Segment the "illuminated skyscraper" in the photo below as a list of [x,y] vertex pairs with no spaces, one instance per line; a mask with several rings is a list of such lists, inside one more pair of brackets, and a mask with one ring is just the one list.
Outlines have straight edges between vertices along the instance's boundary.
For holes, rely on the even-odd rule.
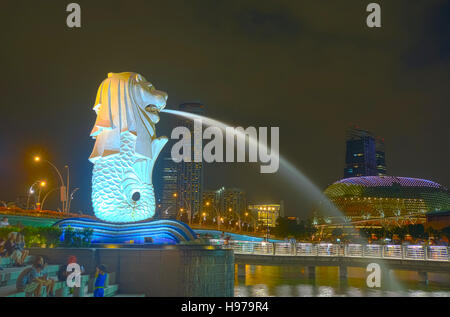
[[376,138],[376,162],[378,174],[378,176],[382,176],[387,175],[385,157],[385,152],[384,139],[382,138]]
[[[202,194],[202,198],[204,209],[207,209],[213,211],[217,210],[216,193],[216,191],[214,190],[206,190],[204,189]],[[207,207],[209,208],[204,208]]]
[[246,194],[243,190],[236,188],[228,188],[222,187],[216,191],[216,195],[215,202],[218,209],[222,215],[232,214],[243,215],[246,211],[247,204],[246,203]]
[[[194,162],[194,154],[202,152],[202,140],[195,140],[194,137],[194,122],[191,120],[184,119],[179,121],[179,126],[185,126],[191,131],[191,140],[195,141],[191,143],[191,162],[182,162],[177,165],[177,189],[178,193],[177,202],[177,208],[191,214],[192,217],[202,210],[203,171],[203,162]],[[184,103],[179,106],[179,110],[196,114],[201,115],[204,113],[204,105],[197,103]]]
[[161,156],[162,162],[161,161],[162,169],[162,186],[161,201],[159,211],[160,218],[169,219],[176,219],[178,211],[177,207],[178,187],[178,167],[179,163],[174,162],[171,157],[171,147],[173,142],[169,142],[163,152]]
[[368,131],[360,129],[357,127],[352,127],[347,131],[346,150],[346,166],[344,170],[344,178],[367,176],[377,176],[386,175],[386,169],[384,145],[384,140],[382,139],[376,138]]

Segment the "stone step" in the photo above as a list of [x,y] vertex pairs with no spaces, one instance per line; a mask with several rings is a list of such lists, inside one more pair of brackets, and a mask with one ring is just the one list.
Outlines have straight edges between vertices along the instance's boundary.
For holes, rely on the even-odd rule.
[[[0,287],[2,286],[14,284],[15,285],[17,279],[23,270],[24,270],[31,267],[31,265],[26,265],[28,266],[21,267],[17,267],[5,268],[2,270],[0,270]],[[44,272],[48,273],[48,277],[52,277],[56,276],[60,266],[58,265],[47,265]]]
[[[13,266],[13,262],[11,258],[9,257],[3,257],[1,258],[0,259],[0,267],[4,268],[11,267]],[[24,263],[28,265],[31,265],[34,259],[34,256],[27,256]]]
[[115,295],[111,297],[145,297],[145,294],[117,294]]
[[9,285],[0,287],[0,297],[25,297],[25,292],[18,292],[16,288],[16,287],[15,283],[14,285]]
[[[79,289],[83,288],[87,291],[87,285],[89,281],[90,277],[89,275],[82,275],[81,280],[81,288],[74,288],[72,294],[70,293],[70,289],[67,285],[66,281],[55,281],[54,291],[55,297],[78,297],[83,295],[87,292]],[[7,286],[0,287],[0,297],[26,297],[31,295],[26,293],[22,291],[22,292],[17,291],[15,283]],[[46,291],[44,286],[41,291],[41,297],[46,297]]]
[[[118,284],[112,284],[114,285],[110,285],[106,287],[105,288],[104,293],[104,297],[115,297],[119,289]],[[93,297],[93,292],[85,294],[85,297]]]

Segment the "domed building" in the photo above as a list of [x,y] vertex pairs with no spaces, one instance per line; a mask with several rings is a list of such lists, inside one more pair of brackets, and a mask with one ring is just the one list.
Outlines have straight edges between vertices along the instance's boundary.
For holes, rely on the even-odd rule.
[[447,188],[437,183],[428,180],[405,177],[383,176],[365,176],[359,177],[345,178],[334,183],[327,188],[324,193],[344,214],[347,218],[351,218],[352,221],[359,220],[415,215],[424,217],[424,214],[430,211],[446,210],[450,210],[450,193]]

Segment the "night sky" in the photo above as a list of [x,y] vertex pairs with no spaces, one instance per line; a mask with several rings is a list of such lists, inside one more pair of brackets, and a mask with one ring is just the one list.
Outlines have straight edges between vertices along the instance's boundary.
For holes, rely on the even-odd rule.
[[[82,29],[69,29],[66,25],[66,6],[71,1],[3,1],[1,5],[1,73],[0,200],[13,201],[20,195],[24,196],[32,183],[39,178],[46,178],[50,188],[57,186],[57,177],[48,165],[32,163],[33,155],[37,153],[53,162],[62,169],[67,163],[71,170],[71,187],[79,187],[71,209],[91,212],[90,187],[92,164],[87,160],[94,143],[88,136],[96,118],[92,109],[98,86],[109,72],[135,71],[143,75],[158,88],[169,93],[168,108],[174,109],[182,102],[203,102],[207,116],[238,126],[280,126],[280,151],[321,189],[343,177],[346,129],[353,123],[385,139],[387,167],[390,175],[426,178],[450,187],[449,157],[450,79],[450,1],[375,1],[382,5],[382,29],[370,29],[365,25],[367,1],[316,1],[245,0],[229,1],[78,1],[82,10]],[[301,216],[309,212],[310,202],[302,189],[283,179],[281,175],[261,175],[257,164],[224,164],[207,165],[205,169],[205,188],[215,189],[220,186],[238,187],[247,191],[249,202],[285,201],[287,214]],[[163,113],[157,134],[169,135],[175,119]],[[57,208],[57,194],[46,202],[47,208]]]

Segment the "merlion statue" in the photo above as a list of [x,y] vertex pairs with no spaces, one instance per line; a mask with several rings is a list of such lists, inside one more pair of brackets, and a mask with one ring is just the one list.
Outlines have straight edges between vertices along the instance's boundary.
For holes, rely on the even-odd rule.
[[94,165],[92,183],[92,198],[95,215],[101,220],[118,223],[135,222],[153,217],[155,210],[155,200],[152,182],[152,172],[154,164],[160,152],[169,139],[165,137],[156,137],[155,125],[159,120],[159,112],[166,106],[167,94],[158,90],[142,76],[136,73],[127,72],[123,73],[109,73],[108,78],[103,81],[98,90],[94,108],[97,118],[90,135],[96,140],[92,153],[89,159]]

